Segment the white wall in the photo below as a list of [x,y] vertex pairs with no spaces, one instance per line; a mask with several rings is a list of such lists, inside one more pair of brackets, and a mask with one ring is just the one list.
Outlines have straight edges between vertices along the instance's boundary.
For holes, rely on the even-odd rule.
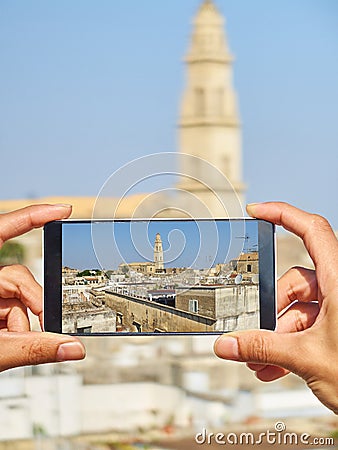
[[188,425],[189,421],[189,412],[185,406],[186,400],[183,391],[176,387],[160,385],[155,383],[122,383],[124,384],[104,385],[87,385],[83,386],[82,395],[82,432],[100,432],[112,430],[122,431],[126,432],[141,429],[150,429],[154,427],[160,427],[172,422],[178,423],[183,427]]
[[47,436],[66,436],[80,433],[81,377],[77,375],[68,375],[24,376],[20,371],[16,377],[16,371],[10,371],[3,374],[0,378],[0,440],[33,438],[34,427],[39,427]]
[[46,432],[50,436],[65,436],[79,433],[80,429],[80,419],[81,377],[76,375],[55,375],[53,376],[34,376],[26,378],[26,394],[29,398],[30,402],[30,416],[33,424],[40,425]]
[[286,390],[273,392],[269,391],[265,392],[257,392],[254,394],[255,410],[260,416],[268,418],[271,417],[275,418],[292,417],[314,417],[331,414],[331,412],[323,405],[318,400],[309,389],[303,388],[305,389]]

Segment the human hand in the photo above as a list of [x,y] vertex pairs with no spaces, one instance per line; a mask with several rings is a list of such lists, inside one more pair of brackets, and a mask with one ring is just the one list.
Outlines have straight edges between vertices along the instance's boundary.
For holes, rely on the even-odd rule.
[[[28,269],[20,265],[0,266],[0,371],[19,366],[82,359],[85,355],[85,350],[82,344],[78,339],[69,336],[50,333],[30,331],[30,324],[27,312],[28,307],[34,315],[39,317],[41,329],[42,329],[42,289]],[[7,240],[25,233],[35,228],[41,227],[49,221],[67,218],[71,213],[71,206],[65,205],[34,205],[12,212],[0,215],[0,247]]]
[[338,415],[338,252],[338,241],[330,225],[323,217],[305,212],[285,203],[274,203],[249,204],[246,209],[251,216],[269,221],[281,226],[299,236],[303,241],[316,269],[314,270],[297,267],[292,268],[278,280],[278,313],[289,307],[278,320],[277,332],[256,330],[231,333],[223,335],[216,340],[214,350],[217,356],[224,359],[246,362],[249,368],[256,372],[257,378],[263,381],[272,381],[284,376],[291,371],[303,378],[320,401]]

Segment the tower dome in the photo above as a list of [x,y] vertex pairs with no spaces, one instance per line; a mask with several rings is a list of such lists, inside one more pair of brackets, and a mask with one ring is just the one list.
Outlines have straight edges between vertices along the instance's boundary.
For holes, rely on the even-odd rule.
[[223,26],[224,19],[220,13],[217,9],[213,1],[209,0],[205,0],[202,4],[195,18],[194,23],[196,25],[214,25]]
[[224,30],[224,18],[211,0],[203,2],[198,11],[193,22],[194,28],[191,45],[186,60],[189,62],[211,61],[227,63],[225,62],[231,62],[232,58],[227,45],[227,41]]

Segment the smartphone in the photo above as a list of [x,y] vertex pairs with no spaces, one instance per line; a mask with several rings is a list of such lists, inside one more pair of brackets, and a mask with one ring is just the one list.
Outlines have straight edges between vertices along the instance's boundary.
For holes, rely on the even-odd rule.
[[274,330],[276,325],[275,226],[269,222],[248,218],[233,219],[161,219],[109,220],[67,220],[50,222],[44,226],[44,327],[46,331],[76,335],[193,334],[217,334],[239,330],[258,328]]

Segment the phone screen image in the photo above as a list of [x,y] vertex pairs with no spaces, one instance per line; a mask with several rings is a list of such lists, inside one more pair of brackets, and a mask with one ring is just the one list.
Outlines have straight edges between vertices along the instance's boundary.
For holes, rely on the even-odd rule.
[[[77,221],[54,222],[59,229],[54,235],[60,246],[60,261],[54,269],[58,271],[61,301],[60,311],[56,316],[54,306],[54,319],[61,324],[61,333],[74,334],[196,333],[218,333],[263,327],[266,317],[261,312],[268,307],[262,303],[262,290],[270,290],[270,302],[274,303],[273,279],[265,279],[260,275],[263,264],[267,257],[267,246],[260,246],[260,238],[272,245],[273,238],[272,225],[262,221],[252,220],[155,220]],[[45,319],[50,324],[50,309],[47,304]]]

